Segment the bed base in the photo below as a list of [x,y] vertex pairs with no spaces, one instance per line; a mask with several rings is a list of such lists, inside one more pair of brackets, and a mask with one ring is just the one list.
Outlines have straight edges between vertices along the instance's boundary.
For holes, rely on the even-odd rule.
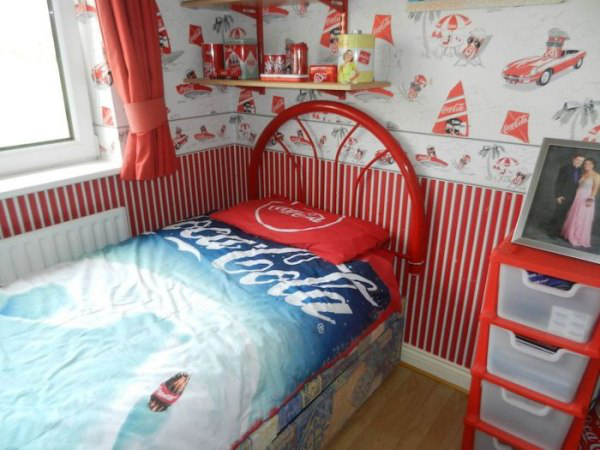
[[298,394],[285,404],[279,413],[264,423],[236,448],[243,450],[272,450],[321,449],[326,447],[343,427],[354,413],[372,394],[399,363],[401,351],[404,326],[404,315],[395,313],[360,343],[355,351],[332,367],[306,384]]

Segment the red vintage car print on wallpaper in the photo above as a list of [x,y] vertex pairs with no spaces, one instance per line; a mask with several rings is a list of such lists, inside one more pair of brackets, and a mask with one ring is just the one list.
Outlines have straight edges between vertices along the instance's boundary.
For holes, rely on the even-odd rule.
[[212,88],[193,82],[187,82],[186,80],[198,78],[193,70],[186,73],[186,77],[181,84],[175,86],[176,91],[179,95],[184,96],[190,99],[195,99],[201,96],[206,95],[212,93]]
[[535,56],[520,59],[510,63],[506,66],[502,73],[503,78],[509,83],[515,84],[536,82],[540,86],[546,85],[555,74],[570,68],[579,69],[582,65],[587,52],[578,50],[563,50],[565,40],[569,39],[567,33],[557,28],[553,28],[548,31],[548,39],[546,43],[546,52],[541,56]]
[[188,135],[184,133],[180,127],[176,127],[176,130],[175,135],[173,138],[173,142],[176,149],[177,150],[187,143],[188,139]]

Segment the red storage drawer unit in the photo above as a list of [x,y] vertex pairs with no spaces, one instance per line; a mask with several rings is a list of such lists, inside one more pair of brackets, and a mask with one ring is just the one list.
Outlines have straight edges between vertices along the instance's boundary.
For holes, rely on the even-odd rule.
[[[462,445],[463,450],[552,449],[576,449],[579,443],[588,409],[600,371],[600,329],[598,318],[600,314],[600,265],[514,244],[507,240],[492,252],[480,320],[480,325],[474,361],[471,371],[472,377]],[[535,282],[537,274],[560,279],[560,289]]]

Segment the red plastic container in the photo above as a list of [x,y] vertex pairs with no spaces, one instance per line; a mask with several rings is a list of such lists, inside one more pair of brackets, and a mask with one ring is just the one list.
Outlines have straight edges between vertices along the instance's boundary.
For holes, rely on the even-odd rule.
[[337,65],[310,65],[309,76],[310,81],[318,83],[323,82],[337,82]]
[[203,77],[213,79],[218,78],[224,71],[224,49],[223,44],[209,43],[202,44],[203,68]]

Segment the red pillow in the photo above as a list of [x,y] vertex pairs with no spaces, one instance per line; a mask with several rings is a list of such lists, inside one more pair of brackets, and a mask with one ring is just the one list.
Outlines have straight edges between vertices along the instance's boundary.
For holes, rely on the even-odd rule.
[[369,250],[380,246],[388,240],[388,232],[382,227],[354,218],[341,216],[316,209],[299,202],[292,202],[280,196],[258,200],[254,200],[239,204],[227,210],[212,213],[211,218],[230,224],[248,233],[283,244],[306,249],[335,265],[348,261]]

